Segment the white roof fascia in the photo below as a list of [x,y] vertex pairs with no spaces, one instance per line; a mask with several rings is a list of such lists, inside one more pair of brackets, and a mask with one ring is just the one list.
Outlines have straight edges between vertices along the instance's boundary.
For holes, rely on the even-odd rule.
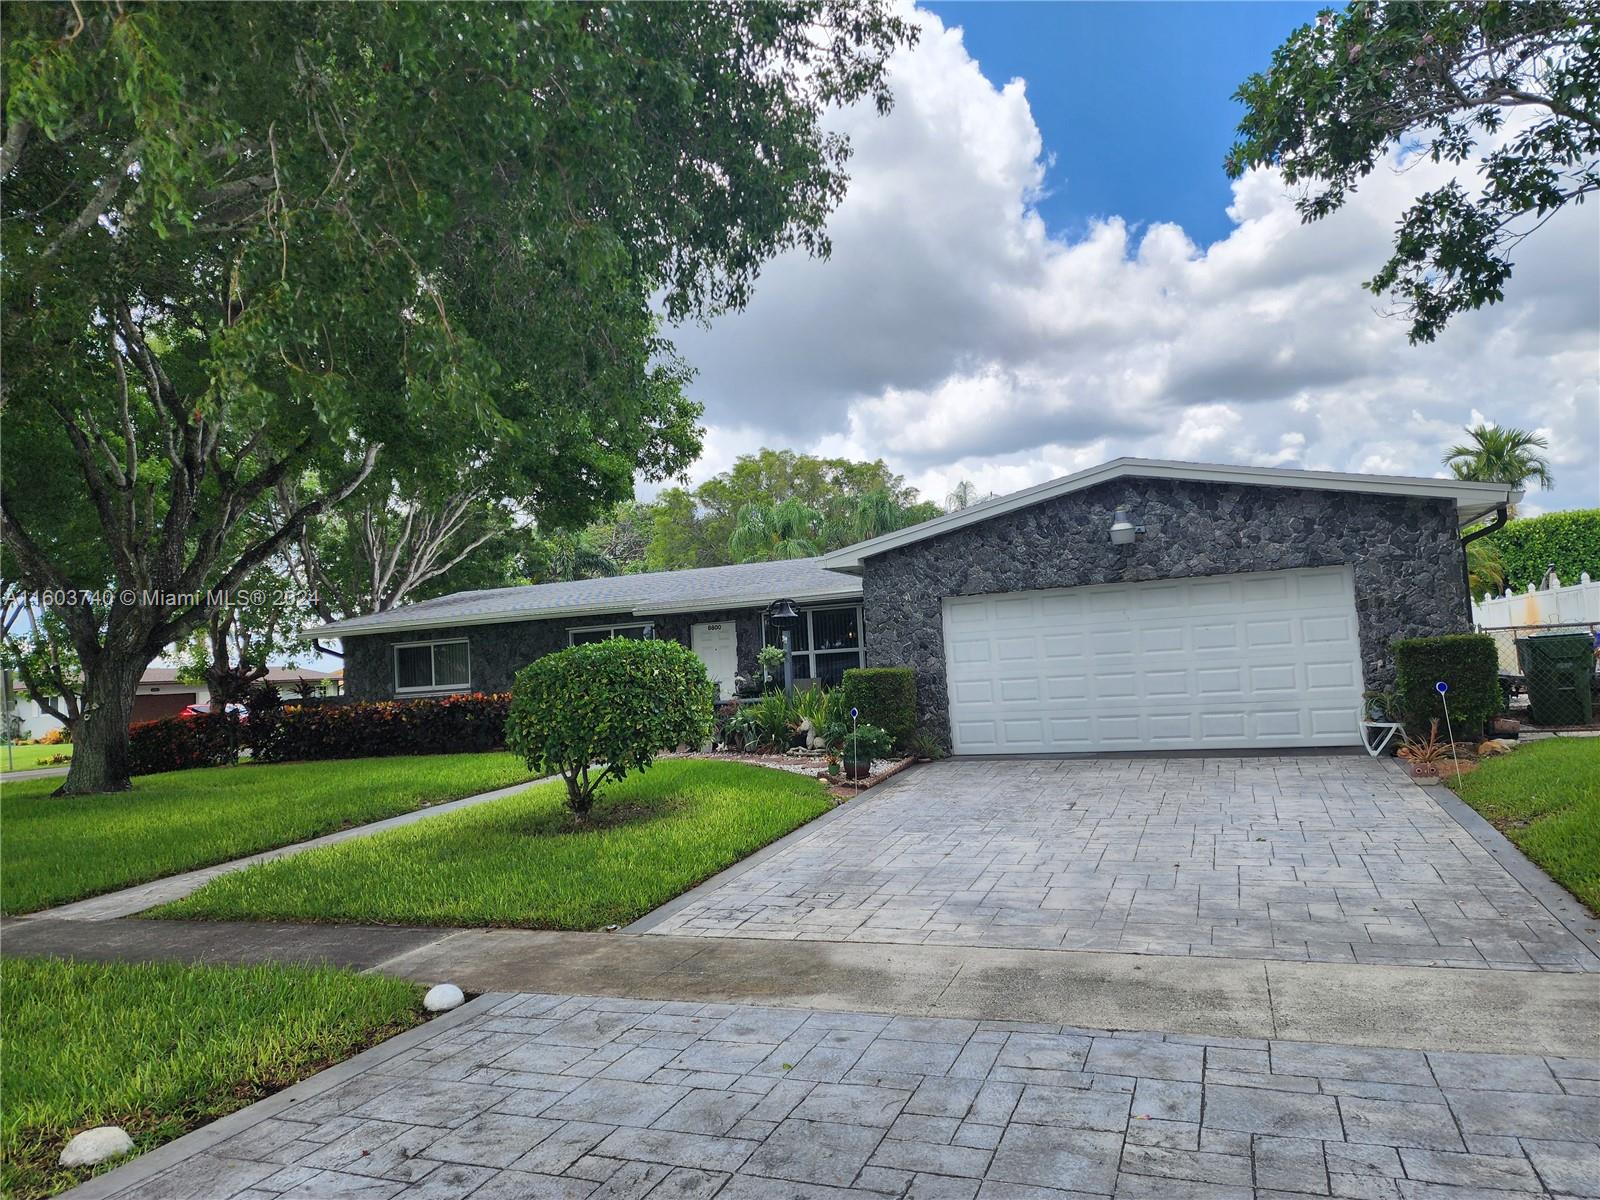
[[1121,458],[1066,476],[823,555],[818,562],[825,568],[844,571],[860,570],[866,558],[1065,495],[1122,478],[1148,478],[1255,486],[1272,486],[1346,492],[1428,497],[1455,500],[1460,525],[1467,525],[1507,503],[1513,490],[1509,484],[1264,467],[1233,466],[1131,458]]

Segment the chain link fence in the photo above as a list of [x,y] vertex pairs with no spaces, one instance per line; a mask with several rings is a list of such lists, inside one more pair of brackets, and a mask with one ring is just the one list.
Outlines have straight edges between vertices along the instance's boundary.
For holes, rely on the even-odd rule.
[[1594,727],[1600,708],[1600,622],[1574,623],[1482,628],[1477,631],[1494,638],[1499,658],[1500,680],[1508,714],[1528,724],[1553,728]]

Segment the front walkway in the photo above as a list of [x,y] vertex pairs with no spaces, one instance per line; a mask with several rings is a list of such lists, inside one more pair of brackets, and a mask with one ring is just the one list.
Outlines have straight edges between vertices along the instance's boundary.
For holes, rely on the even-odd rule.
[[1600,1195],[1600,1060],[1391,1051],[1284,1041],[1117,1035],[1069,1027],[726,1005],[499,994],[93,1182],[73,1195],[131,1200],[305,1200],[360,1196],[368,1200],[629,1200],[841,1200],[891,1197],[957,1200],[1064,1200],[1113,1196],[1130,1200],[1285,1200],[1312,1195],[1480,1200],[1487,1196]]
[[860,802],[725,882],[632,927],[660,934],[931,945],[965,945],[1307,961],[1555,971],[1600,971],[1600,959],[1425,790],[1388,762],[1348,754],[1289,757],[1024,760],[954,760],[926,766],[869,792]]

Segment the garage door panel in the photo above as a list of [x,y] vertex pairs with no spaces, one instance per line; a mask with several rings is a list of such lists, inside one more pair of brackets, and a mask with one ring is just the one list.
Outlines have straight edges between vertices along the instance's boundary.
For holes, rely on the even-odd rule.
[[1361,675],[1351,576],[1345,568],[1317,569],[948,599],[945,607],[953,729],[957,753],[1037,753],[1149,748],[1238,748],[1357,744]]
[[1320,616],[1312,618],[1306,618],[1301,621],[1302,638],[1307,645],[1322,643],[1346,643],[1352,639],[1352,622],[1341,616]]

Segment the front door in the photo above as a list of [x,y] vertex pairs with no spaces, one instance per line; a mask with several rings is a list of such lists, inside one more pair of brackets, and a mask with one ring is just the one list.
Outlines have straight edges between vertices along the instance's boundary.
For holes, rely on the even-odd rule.
[[693,624],[691,632],[691,649],[704,661],[709,677],[718,685],[720,698],[731,698],[735,691],[734,679],[737,668],[736,626],[733,621]]

